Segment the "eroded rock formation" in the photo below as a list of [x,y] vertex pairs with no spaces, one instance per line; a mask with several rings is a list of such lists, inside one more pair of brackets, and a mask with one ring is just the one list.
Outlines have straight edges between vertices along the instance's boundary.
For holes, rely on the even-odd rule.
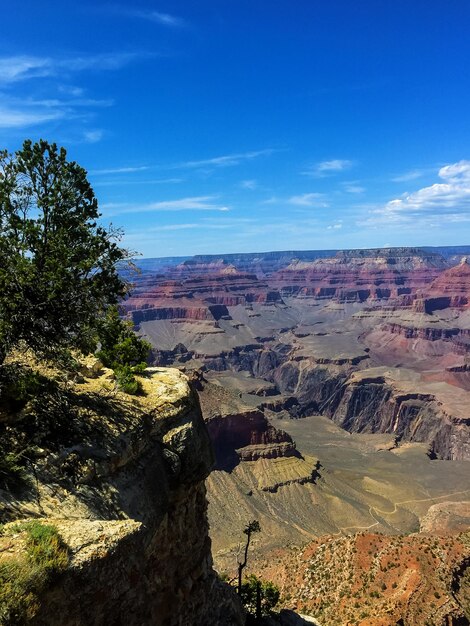
[[[3,521],[35,516],[56,526],[70,547],[71,560],[68,569],[43,596],[35,617],[28,622],[39,626],[104,626],[124,624],[131,626],[241,625],[244,620],[237,599],[229,587],[221,583],[212,567],[211,544],[208,533],[206,492],[204,481],[213,465],[213,455],[196,396],[190,389],[186,377],[178,371],[154,368],[141,377],[145,395],[134,399],[112,390],[106,370],[94,379],[69,384],[70,400],[77,403],[77,415],[65,439],[43,433],[35,436],[38,451],[33,463],[35,480],[22,497],[12,497],[9,491],[0,492]],[[9,416],[9,429],[16,429],[15,417]]]

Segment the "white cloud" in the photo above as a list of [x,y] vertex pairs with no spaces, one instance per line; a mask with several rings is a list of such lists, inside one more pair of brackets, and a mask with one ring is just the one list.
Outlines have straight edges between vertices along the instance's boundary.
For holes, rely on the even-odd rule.
[[288,199],[288,203],[296,206],[307,207],[326,207],[329,205],[324,200],[324,195],[320,193],[306,193],[299,195],[294,195]]
[[210,211],[227,212],[231,209],[227,207],[214,204],[215,196],[201,196],[197,197],[189,197],[176,200],[161,201],[150,203],[138,204],[116,203],[110,203],[102,204],[100,208],[105,211],[107,216],[124,214],[129,213],[156,212],[193,211]]
[[[56,120],[86,118],[89,114],[88,109],[112,106],[112,99],[100,100],[83,97],[84,91],[80,87],[64,85],[62,81],[54,86],[57,93],[63,97],[35,98],[33,93],[20,98],[10,93],[9,89],[21,82],[26,82],[29,88],[34,88],[34,79],[49,77],[53,82],[47,87],[50,94],[54,88],[53,83],[69,74],[85,71],[117,70],[142,55],[137,53],[114,53],[60,58],[31,56],[0,56],[0,85],[2,89],[0,111],[0,128],[18,128],[34,126]],[[95,143],[101,139],[102,131],[90,129],[84,133],[80,132],[80,141]],[[27,82],[33,80],[32,86]]]
[[99,129],[95,129],[97,130],[89,130],[84,132],[84,141],[87,143],[95,143],[100,142],[104,135],[104,131]]
[[241,163],[242,161],[251,160],[261,156],[267,156],[272,154],[277,151],[273,149],[263,149],[263,150],[244,152],[246,153],[238,153],[220,156],[202,160],[188,161],[172,166],[174,168],[195,168],[208,166],[221,167],[235,166]]
[[62,58],[27,56],[8,56],[0,57],[0,84],[6,84],[36,78],[89,70],[116,70],[143,56],[141,53],[114,52],[95,55],[81,56]]
[[50,59],[30,56],[11,56],[9,57],[0,57],[0,83],[6,83],[13,82],[29,78],[45,76],[50,72]]
[[327,226],[327,230],[338,230],[342,228],[343,226],[342,220],[337,221],[339,222]]
[[456,163],[442,167],[439,171],[439,176],[444,179],[459,183],[463,180],[470,183],[470,160],[462,160]]
[[[108,101],[78,98],[65,100],[56,98],[42,99],[35,99],[30,97],[20,98],[3,94],[0,109],[0,126],[4,128],[16,128],[27,127],[61,119],[70,119],[87,118],[89,113],[88,109],[111,105],[113,101]],[[102,138],[98,135],[103,131],[90,130],[82,134],[82,140],[93,143]]]
[[356,194],[360,194],[365,192],[366,191],[365,187],[364,187],[360,185],[355,182],[347,182],[343,184],[343,186],[344,190],[349,193]]
[[150,169],[149,166],[126,166],[122,167],[105,169],[92,170],[89,174],[96,175],[105,175],[114,174],[131,173],[143,171]]
[[349,169],[354,165],[353,161],[344,159],[335,159],[331,160],[327,160],[317,163],[301,173],[304,175],[320,178],[336,174],[345,170]]
[[256,180],[245,180],[241,181],[240,185],[241,189],[252,190],[256,189],[258,185]]
[[53,111],[39,110],[35,111],[27,110],[16,110],[6,107],[0,107],[0,128],[15,128],[28,127],[55,120],[57,120],[64,117],[64,113],[60,111]]
[[129,14],[143,19],[157,23],[161,25],[172,27],[183,27],[187,24],[182,18],[169,14],[161,12],[155,11],[130,11]]
[[410,181],[415,180],[423,176],[424,172],[421,170],[411,170],[413,171],[406,172],[400,175],[396,176],[391,179],[394,182],[406,182]]
[[439,182],[410,193],[404,194],[399,198],[387,202],[384,206],[373,209],[368,218],[361,223],[369,226],[394,225],[413,223],[417,226],[421,225],[434,227],[444,222],[470,222],[470,161],[463,160],[459,162],[444,166],[439,171],[437,176],[445,182]]
[[[131,180],[127,179],[121,179],[117,179],[109,180],[98,180],[93,182],[93,187],[104,186],[108,186],[117,187],[123,185],[144,185],[167,184],[178,184],[184,182],[184,179],[180,178],[152,179],[135,179]],[[94,174],[91,171],[90,174]]]
[[181,224],[175,224],[161,225],[152,230],[157,232],[172,231],[185,230],[197,228],[201,228],[201,225],[196,223],[183,223]]

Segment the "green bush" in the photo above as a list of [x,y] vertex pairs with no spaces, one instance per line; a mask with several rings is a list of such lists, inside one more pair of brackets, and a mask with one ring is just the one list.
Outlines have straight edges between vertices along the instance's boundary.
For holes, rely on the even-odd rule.
[[64,569],[68,562],[68,555],[66,547],[56,528],[53,526],[34,521],[24,526],[27,533],[26,547],[29,556],[32,561],[39,566],[49,575],[57,573]]
[[16,412],[20,410],[31,400],[39,395],[47,385],[47,380],[42,376],[28,367],[24,367],[16,365],[9,365],[0,368],[0,405],[10,412]]
[[0,488],[12,488],[17,487],[26,480],[26,472],[21,462],[23,458],[19,455],[12,452],[4,452],[0,444]]
[[147,360],[151,347],[149,343],[141,338],[134,332],[132,322],[123,320],[119,316],[118,307],[112,306],[107,309],[106,314],[98,324],[98,338],[100,345],[100,349],[97,354],[105,366],[112,368],[115,372],[117,384],[124,392],[135,395],[142,392],[142,385],[135,378],[135,374],[141,374],[145,369]]
[[54,526],[41,524],[38,520],[14,526],[11,530],[26,533],[26,558],[13,557],[0,561],[0,624],[7,626],[20,626],[34,617],[40,605],[39,596],[54,577],[62,572],[67,566],[69,560],[67,548]]
[[260,591],[261,609],[261,616],[269,616],[278,603],[280,598],[280,591],[271,581],[263,581],[253,574],[246,578],[242,584],[240,598],[243,605],[247,612],[252,615],[256,615],[258,587]]
[[123,366],[119,366],[115,368],[116,381],[120,389],[124,392],[131,395],[137,395],[142,392],[142,386],[141,382],[136,379],[134,373],[134,369],[128,365]]

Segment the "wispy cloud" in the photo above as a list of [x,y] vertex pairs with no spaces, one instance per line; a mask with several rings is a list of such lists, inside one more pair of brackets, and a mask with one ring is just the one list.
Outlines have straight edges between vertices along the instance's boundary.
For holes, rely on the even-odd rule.
[[91,143],[89,144],[100,142],[104,135],[104,131],[100,129],[96,129],[94,130],[89,130],[84,132],[84,141],[87,143]]
[[[65,83],[71,75],[87,71],[106,71],[117,70],[137,59],[146,55],[130,52],[114,52],[105,54],[56,57],[15,55],[11,56],[0,56],[0,127],[16,129],[38,125],[58,120],[89,119],[93,109],[112,106],[115,102],[111,99],[96,99],[85,96],[85,90],[75,85],[70,86]],[[91,128],[74,133],[81,138],[73,140],[95,143],[101,140],[104,131]],[[34,96],[40,91],[42,96],[42,84],[35,81],[39,78],[49,78],[48,93],[57,95],[46,98]],[[25,91],[24,84],[29,92],[19,97],[20,93]],[[22,87],[21,92],[17,91],[20,82]]]
[[363,186],[354,181],[350,182],[345,182],[343,185],[344,190],[349,193],[356,194],[360,194],[365,192],[367,190]]
[[406,182],[410,181],[415,180],[423,176],[424,172],[423,170],[411,170],[411,171],[401,174],[392,178],[392,182]]
[[328,204],[324,199],[324,194],[318,193],[306,193],[299,195],[295,195],[289,198],[288,201],[289,204],[302,207],[319,207],[324,208],[328,206]]
[[240,182],[240,187],[241,189],[250,190],[255,190],[258,186],[258,184],[256,180],[244,180]]
[[209,211],[228,212],[230,208],[213,203],[218,198],[215,196],[199,196],[197,197],[189,197],[176,200],[161,201],[150,203],[135,204],[119,203],[108,203],[102,204],[100,208],[105,211],[107,216],[132,213],[155,212],[195,211]]
[[137,185],[141,186],[143,185],[178,184],[184,182],[184,179],[180,178],[151,179],[121,179],[117,179],[109,180],[103,180],[99,179],[93,182],[93,186],[107,186],[118,187],[124,185]]
[[333,175],[349,169],[354,165],[354,162],[350,160],[340,159],[335,159],[331,160],[326,160],[318,163],[308,168],[301,173],[304,175],[317,178],[321,178]]
[[127,14],[134,17],[139,18],[159,24],[165,26],[176,28],[181,28],[186,26],[186,21],[179,17],[167,13],[154,11],[133,10],[135,11],[126,11]]
[[339,220],[339,221],[333,224],[327,226],[327,230],[338,230],[342,229],[343,225],[343,224],[342,220]]
[[0,106],[0,128],[18,128],[34,126],[43,123],[61,119],[65,116],[64,112],[59,110],[53,111],[41,109],[36,110],[36,111],[28,109],[17,109],[17,110],[7,107]]
[[136,52],[113,52],[94,55],[76,56],[60,58],[29,56],[6,56],[0,57],[0,85],[49,76],[56,76],[90,70],[102,71],[119,69],[137,59],[149,55]]
[[39,77],[47,75],[50,71],[50,59],[31,56],[10,56],[6,57],[0,57],[0,83],[8,83],[29,78]]
[[112,168],[104,169],[99,169],[90,171],[90,174],[95,175],[107,175],[112,174],[133,173],[143,171],[150,169],[150,166],[125,166],[123,167]]
[[183,162],[170,167],[177,169],[178,168],[195,168],[211,166],[214,167],[224,167],[235,166],[244,161],[248,161],[263,156],[268,156],[279,150],[272,149],[262,149],[264,150],[251,151],[220,156],[206,159]]
[[464,160],[445,166],[438,171],[438,176],[442,181],[401,196],[388,202],[383,206],[372,209],[368,217],[361,223],[365,225],[374,226],[412,224],[417,227],[424,226],[435,226],[442,223],[470,222],[470,161]]

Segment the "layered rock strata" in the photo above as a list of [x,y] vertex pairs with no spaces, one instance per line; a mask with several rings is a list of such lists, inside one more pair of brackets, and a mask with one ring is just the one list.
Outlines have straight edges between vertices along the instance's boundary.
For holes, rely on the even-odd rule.
[[396,248],[394,249],[359,250],[338,252],[333,258],[325,258],[312,261],[295,261],[271,277],[272,283],[277,285],[282,295],[319,298],[334,298],[344,302],[353,301],[362,302],[369,299],[387,299],[413,293],[436,278],[447,265],[445,261],[440,255],[433,253],[425,253],[421,250],[410,248]]

